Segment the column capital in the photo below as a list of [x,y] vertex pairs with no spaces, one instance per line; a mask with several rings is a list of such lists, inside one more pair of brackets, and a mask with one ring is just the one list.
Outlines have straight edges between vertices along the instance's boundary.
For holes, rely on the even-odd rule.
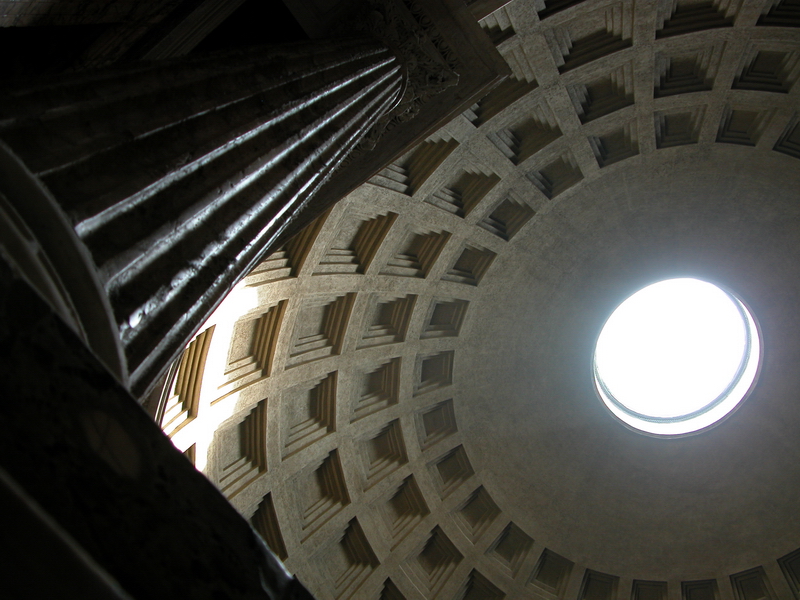
[[426,11],[422,4],[415,0],[368,0],[349,16],[339,29],[350,34],[369,36],[377,39],[384,44],[397,56],[403,67],[405,86],[403,96],[396,107],[381,118],[363,140],[355,154],[372,149],[383,134],[416,117],[423,105],[446,90],[458,85],[463,64],[437,27],[437,23]]

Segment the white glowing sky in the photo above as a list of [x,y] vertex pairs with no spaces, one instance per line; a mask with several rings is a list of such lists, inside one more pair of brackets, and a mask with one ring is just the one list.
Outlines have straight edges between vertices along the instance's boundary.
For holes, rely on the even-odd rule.
[[597,344],[595,357],[598,373],[614,397],[630,410],[654,417],[678,417],[700,409],[719,396],[730,384],[740,365],[746,345],[746,327],[738,308],[727,294],[712,284],[694,279],[673,279],[650,285],[625,300],[610,317],[602,331]]

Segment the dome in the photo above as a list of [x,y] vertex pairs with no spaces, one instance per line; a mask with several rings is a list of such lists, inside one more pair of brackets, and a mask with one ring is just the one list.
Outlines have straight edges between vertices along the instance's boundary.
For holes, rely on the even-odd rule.
[[[188,454],[318,598],[524,598],[606,600],[629,596],[642,600],[789,599],[800,581],[800,521],[797,510],[800,326],[796,308],[800,290],[800,129],[797,124],[798,32],[791,2],[531,2],[516,0],[481,20],[514,74],[475,105],[342,200],[260,265],[237,286],[186,351],[173,379],[162,425],[177,447]],[[592,369],[593,348],[605,320],[624,299],[652,282],[673,278],[704,279],[732,292],[755,316],[763,339],[761,372],[749,398],[724,423],[695,435],[671,439],[641,435],[617,421],[596,398]]]

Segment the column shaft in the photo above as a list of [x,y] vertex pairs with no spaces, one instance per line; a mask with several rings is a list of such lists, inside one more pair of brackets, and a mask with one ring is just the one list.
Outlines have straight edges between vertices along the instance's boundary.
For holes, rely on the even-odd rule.
[[132,391],[140,395],[170,362],[234,284],[256,264],[293,216],[305,205],[375,122],[398,103],[404,86],[401,64],[386,48],[370,40],[337,41],[333,43],[306,44],[155,63],[81,76],[0,97],[0,137],[62,210],[86,249],[110,302]]

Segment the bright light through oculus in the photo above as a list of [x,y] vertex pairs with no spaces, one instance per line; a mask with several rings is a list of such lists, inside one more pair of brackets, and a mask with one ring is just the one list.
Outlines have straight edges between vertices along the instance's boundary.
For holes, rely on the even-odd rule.
[[652,434],[673,436],[697,431],[713,424],[733,410],[748,392],[756,376],[760,352],[760,343],[754,320],[742,303],[732,295],[709,283],[694,279],[673,279],[653,284],[632,295],[617,308],[603,327],[595,350],[594,371],[597,390],[607,407],[619,418],[630,426]]

